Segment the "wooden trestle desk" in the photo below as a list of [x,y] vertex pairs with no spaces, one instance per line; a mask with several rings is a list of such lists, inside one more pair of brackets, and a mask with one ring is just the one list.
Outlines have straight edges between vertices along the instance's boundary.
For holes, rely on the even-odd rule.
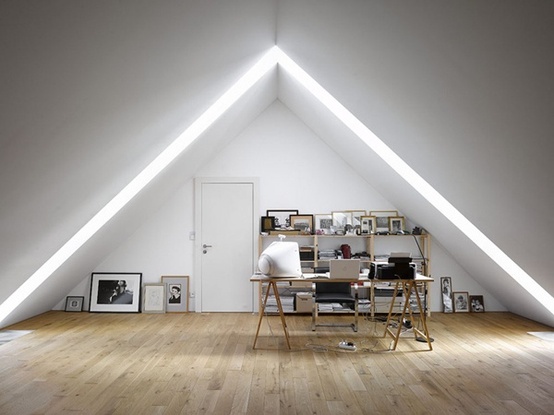
[[[327,283],[340,282],[347,282],[356,283],[362,285],[369,283],[371,290],[373,287],[373,282],[389,282],[394,285],[394,289],[383,337],[389,335],[393,338],[393,343],[390,350],[395,350],[399,341],[402,330],[402,323],[408,313],[412,324],[412,328],[416,339],[420,336],[427,344],[430,350],[432,350],[432,340],[430,336],[426,321],[427,311],[423,305],[419,295],[415,295],[416,301],[422,328],[416,328],[413,324],[414,320],[412,308],[410,306],[410,299],[413,293],[418,291],[418,287],[423,287],[424,292],[428,293],[428,284],[432,283],[434,278],[423,276],[418,274],[415,279],[401,280],[372,280],[362,276],[358,279],[352,280],[331,280],[327,278],[280,277],[276,278],[270,277],[260,274],[254,274],[249,281],[260,284],[260,293],[262,284],[268,284],[265,294],[259,303],[259,318],[253,346],[255,350],[262,321],[265,314],[265,308],[270,292],[273,291],[285,337],[288,348],[291,349],[288,329],[277,285],[278,282],[323,282]],[[400,289],[404,296],[404,303],[397,328],[393,330],[390,325],[394,312],[394,300]],[[370,307],[374,307],[373,303]]]

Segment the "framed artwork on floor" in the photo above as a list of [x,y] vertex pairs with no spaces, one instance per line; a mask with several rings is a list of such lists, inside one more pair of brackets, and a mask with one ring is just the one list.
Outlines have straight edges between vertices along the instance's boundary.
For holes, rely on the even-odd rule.
[[483,297],[482,295],[472,295],[469,297],[470,307],[470,311],[476,313],[485,312],[484,302]]
[[455,291],[457,292],[453,292],[454,304],[454,310],[456,313],[461,312],[469,312],[469,299],[468,292],[466,291]]
[[189,276],[162,276],[162,282],[164,285],[166,293],[165,296],[165,302],[166,312],[188,312],[189,282]]
[[92,273],[91,280],[90,303],[89,308],[89,312],[140,312],[141,298],[141,289],[142,273],[120,273],[102,272],[100,273]]
[[453,303],[453,299],[452,286],[451,277],[440,277],[441,285],[441,292],[443,308],[443,313],[454,313]]
[[65,311],[68,312],[81,312],[83,308],[84,298],[84,296],[67,296],[66,299]]
[[143,287],[143,294],[142,313],[165,313],[165,305],[166,307],[165,298],[165,284],[161,283],[157,283],[153,284],[145,284]]

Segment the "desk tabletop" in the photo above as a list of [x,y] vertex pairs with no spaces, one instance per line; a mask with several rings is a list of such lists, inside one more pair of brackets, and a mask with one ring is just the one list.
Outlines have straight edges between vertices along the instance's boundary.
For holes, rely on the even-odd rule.
[[[300,277],[293,276],[289,277],[273,277],[262,274],[253,274],[250,279],[251,282],[267,282],[271,281],[292,282],[349,282],[354,283],[381,282],[388,283],[400,281],[414,281],[410,279],[403,280],[393,279],[369,279],[367,274],[360,274],[359,279],[331,279],[327,277],[317,277],[317,274],[305,274]],[[425,276],[420,274],[416,274],[415,282],[432,282],[435,280],[431,277]]]

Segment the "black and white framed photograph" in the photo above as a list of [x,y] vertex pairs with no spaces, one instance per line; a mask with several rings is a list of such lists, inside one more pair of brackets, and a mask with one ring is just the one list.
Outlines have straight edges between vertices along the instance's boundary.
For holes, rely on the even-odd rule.
[[161,283],[155,283],[153,284],[144,284],[143,289],[143,293],[142,297],[143,301],[142,306],[142,313],[165,313],[165,309],[166,305],[165,300],[165,292],[166,294],[165,284]]
[[469,295],[467,291],[455,291],[454,293],[453,291],[454,305],[454,310],[456,313],[461,312],[469,312]]
[[362,216],[361,219],[361,234],[364,235],[374,234],[376,229],[376,220],[375,216]]
[[299,211],[291,209],[274,209],[266,211],[266,216],[271,216],[275,218],[275,229],[286,229],[291,227],[290,220],[290,215],[298,215]]
[[140,312],[141,298],[141,291],[142,273],[118,273],[103,272],[99,273],[92,273],[89,312]]
[[332,214],[328,213],[329,214],[315,214],[314,217],[315,223],[314,225],[315,229],[315,233],[320,235],[331,234],[332,230],[333,223]]
[[398,211],[394,210],[383,210],[381,211],[370,211],[369,214],[371,216],[375,216],[376,220],[376,226],[375,233],[390,233],[389,222],[389,217],[399,217]]
[[83,310],[84,296],[67,296],[66,299],[65,311],[68,312],[80,312]]
[[311,234],[313,231],[314,225],[313,227],[314,216],[310,214],[304,214],[300,215],[290,215],[290,224],[293,229],[300,231],[301,234]]
[[453,299],[452,284],[451,277],[440,277],[441,285],[441,291],[443,310],[444,313],[454,313],[453,303]]
[[164,285],[166,293],[165,300],[166,312],[188,312],[189,284],[189,276],[162,276],[162,282]]
[[405,222],[404,217],[400,216],[395,216],[397,217],[390,217],[388,218],[389,222],[389,232],[392,234],[396,234],[404,231],[405,226]]
[[470,305],[470,311],[476,313],[486,312],[485,311],[483,296],[481,295],[470,295],[469,299]]

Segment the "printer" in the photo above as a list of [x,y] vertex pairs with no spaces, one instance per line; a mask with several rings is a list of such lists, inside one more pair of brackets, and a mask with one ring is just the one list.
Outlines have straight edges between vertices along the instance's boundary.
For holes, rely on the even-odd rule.
[[400,279],[404,280],[409,279],[414,279],[416,275],[417,266],[412,260],[411,254],[403,252],[392,252],[389,257],[388,262],[381,262],[375,261],[370,263],[370,269],[368,277],[371,279],[376,279],[391,280]]

